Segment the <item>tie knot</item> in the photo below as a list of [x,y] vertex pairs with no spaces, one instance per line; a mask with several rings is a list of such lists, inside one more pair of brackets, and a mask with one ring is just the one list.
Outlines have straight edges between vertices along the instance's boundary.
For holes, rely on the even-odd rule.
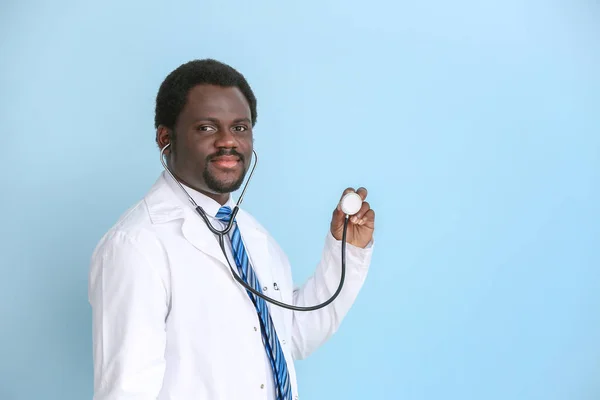
[[225,222],[229,222],[231,218],[232,212],[231,208],[228,206],[222,206],[219,210],[216,215],[216,219],[217,218]]

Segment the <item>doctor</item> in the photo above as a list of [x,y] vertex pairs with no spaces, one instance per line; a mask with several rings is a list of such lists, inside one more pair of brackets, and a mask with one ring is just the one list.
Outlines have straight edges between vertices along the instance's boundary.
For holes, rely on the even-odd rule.
[[[307,357],[335,333],[355,300],[366,278],[373,250],[374,213],[365,200],[368,191],[361,187],[357,191],[364,201],[360,212],[350,219],[347,234],[346,278],[343,290],[333,303],[316,311],[302,312],[289,310],[269,304],[267,308],[234,280],[217,240],[193,208],[176,182],[164,171],[144,198],[127,211],[101,239],[92,256],[89,279],[89,296],[93,319],[94,400],[284,400],[299,399],[294,361]],[[215,226],[223,225],[235,204],[230,194],[241,186],[252,159],[253,131],[257,116],[255,97],[245,78],[230,66],[208,59],[185,63],[166,77],[157,94],[155,115],[156,141],[160,148],[170,144],[165,154],[169,168],[188,193],[208,214]],[[341,266],[341,238],[345,215],[333,204],[333,214],[321,258],[312,277],[299,287],[294,287],[290,264],[285,254],[268,232],[247,212],[240,208],[232,234],[240,237],[235,246],[226,238],[230,260],[238,266],[244,262],[260,291],[274,299],[299,306],[311,306],[326,301],[338,288]]]

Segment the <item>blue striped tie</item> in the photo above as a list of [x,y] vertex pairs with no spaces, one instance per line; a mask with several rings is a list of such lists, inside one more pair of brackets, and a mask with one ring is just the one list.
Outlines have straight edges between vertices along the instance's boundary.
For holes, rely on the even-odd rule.
[[[269,313],[266,301],[247,290],[248,295],[253,302],[260,318],[261,324],[262,339],[273,370],[276,389],[276,400],[291,400],[292,395],[286,361],[273,323]],[[240,275],[248,285],[258,292],[262,293],[260,284],[250,263],[236,222],[230,234],[230,236],[234,258]],[[231,208],[227,206],[222,206],[215,217],[227,223],[230,221],[232,212]]]

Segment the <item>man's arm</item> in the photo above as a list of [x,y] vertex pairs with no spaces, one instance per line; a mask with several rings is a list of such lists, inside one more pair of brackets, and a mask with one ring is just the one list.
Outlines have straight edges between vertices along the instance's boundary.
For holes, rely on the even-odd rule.
[[[365,280],[372,255],[374,224],[375,214],[366,201],[367,192],[366,188],[359,188],[356,192],[363,201],[359,211],[348,219],[346,242],[346,276],[343,288],[338,297],[329,305],[316,311],[302,312],[294,312],[292,338],[294,359],[300,359],[305,358],[334,334],[354,302]],[[334,294],[338,287],[341,275],[341,241],[346,217],[339,204],[333,212],[330,228],[321,260],[314,274],[301,288],[294,291],[294,304],[298,306],[311,306],[325,302]],[[355,191],[348,187],[342,194],[342,200],[346,194]]]
[[[294,359],[302,359],[308,356],[331,337],[338,329],[343,319],[353,304],[365,280],[372,255],[372,241],[363,249],[347,243],[346,248],[346,276],[344,286],[338,297],[329,305],[316,311],[303,312],[294,310],[293,319],[292,342],[293,346],[292,350]],[[328,300],[335,292],[339,285],[341,274],[341,241],[337,240],[329,233],[327,236],[321,260],[317,267],[315,272],[302,287],[294,291],[294,306],[312,306]]]
[[169,286],[166,275],[157,269],[146,249],[139,241],[122,232],[115,232],[101,243],[92,258],[89,283],[89,300],[92,307],[93,317],[94,395],[94,400],[156,400],[162,386],[165,364],[164,356],[166,339],[165,320],[168,312]]

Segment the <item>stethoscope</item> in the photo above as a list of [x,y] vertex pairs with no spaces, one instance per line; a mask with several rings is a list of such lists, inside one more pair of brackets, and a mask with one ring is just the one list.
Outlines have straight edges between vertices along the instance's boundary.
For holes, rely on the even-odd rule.
[[255,160],[252,169],[235,206],[232,211],[231,217],[225,228],[220,230],[213,226],[203,208],[197,204],[170,170],[164,160],[164,152],[170,146],[170,142],[161,149],[160,156],[161,162],[165,170],[178,185],[185,194],[192,205],[197,212],[204,221],[209,229],[217,238],[221,249],[235,280],[247,290],[257,296],[277,306],[291,310],[298,311],[313,311],[325,307],[334,301],[341,291],[344,283],[346,271],[346,236],[349,217],[357,213],[362,205],[363,201],[361,197],[355,192],[351,192],[342,197],[340,202],[341,210],[345,213],[345,217],[341,245],[341,273],[340,282],[336,291],[328,300],[318,305],[306,307],[301,307],[287,304],[271,298],[257,291],[246,283],[233,268],[230,261],[225,248],[224,236],[228,234],[231,230],[248,185],[252,177],[257,164],[258,158],[256,152],[253,150]]

